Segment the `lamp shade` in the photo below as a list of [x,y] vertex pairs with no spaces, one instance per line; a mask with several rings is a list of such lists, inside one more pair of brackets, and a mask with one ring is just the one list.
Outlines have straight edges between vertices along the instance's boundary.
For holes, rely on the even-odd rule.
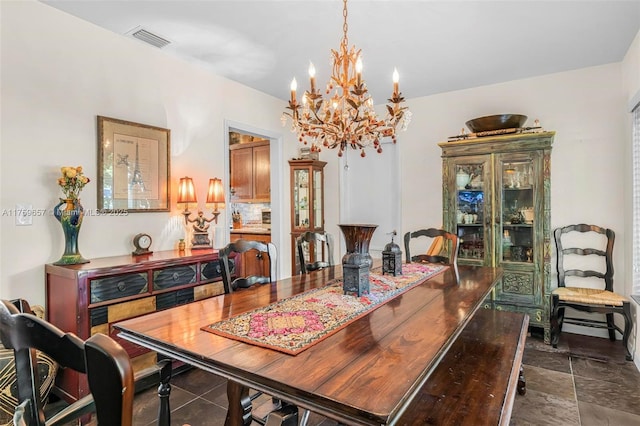
[[192,178],[188,177],[182,177],[180,181],[178,189],[178,204],[198,203],[196,197],[195,190]]
[[225,197],[224,193],[224,189],[222,185],[221,179],[217,178],[209,179],[209,184],[207,193],[206,204],[213,204],[216,210],[220,208],[224,208]]

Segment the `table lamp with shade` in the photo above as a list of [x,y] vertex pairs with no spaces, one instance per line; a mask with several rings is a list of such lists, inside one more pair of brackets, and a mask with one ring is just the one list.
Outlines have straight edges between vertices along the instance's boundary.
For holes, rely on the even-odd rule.
[[189,204],[193,204],[197,205],[197,200],[195,188],[192,177],[182,177],[180,181],[178,189],[178,205],[184,208],[182,213],[185,218],[185,224],[194,223],[193,231],[192,249],[205,248],[211,248],[212,244],[209,238],[208,227],[210,222],[217,222],[220,213],[220,209],[224,208],[225,197],[221,179],[217,178],[210,179],[205,206],[213,209],[211,218],[205,217],[203,211],[199,210],[195,219],[190,218]]

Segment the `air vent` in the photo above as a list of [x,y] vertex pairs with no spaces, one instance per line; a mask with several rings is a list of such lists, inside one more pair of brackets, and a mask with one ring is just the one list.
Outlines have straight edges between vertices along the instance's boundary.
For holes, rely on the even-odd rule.
[[140,27],[137,27],[127,33],[129,35],[148,44],[152,45],[159,48],[162,48],[171,43],[170,41],[164,38],[150,32]]

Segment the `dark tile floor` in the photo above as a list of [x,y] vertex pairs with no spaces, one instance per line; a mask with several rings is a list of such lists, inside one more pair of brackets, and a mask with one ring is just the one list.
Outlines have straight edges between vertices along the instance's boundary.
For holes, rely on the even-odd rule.
[[[620,340],[614,343],[606,339],[563,333],[557,349],[543,343],[542,339],[534,334],[528,338],[523,361],[527,387],[526,396],[516,395],[510,425],[571,425],[594,426],[606,425],[625,426],[640,425],[640,373],[633,362],[624,361],[624,353]],[[226,380],[194,368],[172,378],[171,407],[172,425],[211,426],[224,424],[226,409]],[[154,388],[137,395],[134,410],[134,424],[139,425],[154,425],[157,412],[158,402]],[[334,426],[337,422],[312,414],[308,425]]]

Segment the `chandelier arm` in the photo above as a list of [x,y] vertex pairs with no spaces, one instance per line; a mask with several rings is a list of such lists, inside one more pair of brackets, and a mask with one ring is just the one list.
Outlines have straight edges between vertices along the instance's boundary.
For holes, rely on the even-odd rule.
[[317,111],[317,110],[321,108],[313,108],[312,110],[313,114],[317,121],[318,121],[324,125],[325,124],[324,120],[323,120],[318,116]]

